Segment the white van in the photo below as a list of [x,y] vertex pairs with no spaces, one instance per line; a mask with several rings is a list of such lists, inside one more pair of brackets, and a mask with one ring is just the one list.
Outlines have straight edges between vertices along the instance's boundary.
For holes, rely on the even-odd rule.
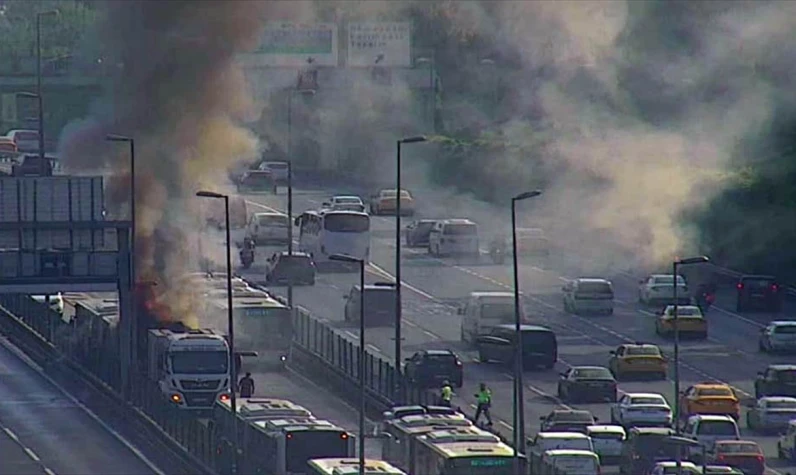
[[270,243],[283,244],[287,244],[289,232],[290,222],[287,215],[275,212],[258,212],[251,215],[250,219],[247,225],[247,235],[253,239],[257,245],[266,245]]
[[[709,451],[713,448],[715,442],[722,440],[740,440],[740,432],[737,423],[731,416],[723,415],[696,415],[689,418],[683,430],[683,436],[695,440]],[[689,447],[689,451],[691,456],[701,457],[702,451],[700,447]]]
[[542,463],[543,468],[541,473],[548,475],[563,473],[570,475],[601,475],[599,456],[595,452],[586,450],[560,449],[546,451],[543,456]]
[[[486,334],[485,329],[498,325],[515,323],[515,311],[514,294],[510,292],[471,292],[465,303],[458,310],[458,314],[462,315],[461,332],[461,341],[466,342],[475,342],[478,336]],[[522,304],[520,308],[522,323],[528,323]]]
[[435,256],[454,255],[473,255],[477,256],[480,254],[479,245],[479,232],[478,225],[470,220],[466,219],[448,219],[437,221],[432,228],[429,235],[429,253]]
[[528,443],[528,451],[529,457],[528,461],[531,473],[541,473],[543,465],[542,460],[544,453],[551,450],[565,450],[563,449],[577,450],[594,451],[592,440],[587,435],[576,432],[540,432]]

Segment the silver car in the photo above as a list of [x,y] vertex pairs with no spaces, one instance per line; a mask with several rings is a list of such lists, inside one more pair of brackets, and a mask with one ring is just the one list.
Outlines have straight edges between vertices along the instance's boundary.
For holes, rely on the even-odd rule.
[[611,423],[627,427],[670,427],[672,423],[672,411],[667,401],[663,395],[655,393],[625,393],[616,403],[611,406]]
[[764,352],[787,351],[796,351],[796,321],[782,321],[772,321],[761,331],[759,339],[759,349]]
[[747,412],[746,418],[748,427],[752,430],[763,432],[770,431],[778,431],[788,427],[789,422],[796,419],[796,398],[791,397],[773,396],[759,398],[754,406]]

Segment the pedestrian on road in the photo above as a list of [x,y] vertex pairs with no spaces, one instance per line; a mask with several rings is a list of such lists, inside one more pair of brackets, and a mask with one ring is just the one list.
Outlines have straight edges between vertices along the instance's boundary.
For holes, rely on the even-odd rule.
[[255,384],[251,374],[247,372],[243,378],[242,377],[238,384],[238,389],[241,397],[246,398],[254,397],[253,396],[255,388]]
[[474,419],[475,424],[478,425],[478,422],[482,414],[486,417],[488,426],[492,426],[492,421],[489,409],[491,406],[491,390],[487,387],[485,383],[480,383],[479,392],[475,396],[477,400],[477,407]]
[[445,380],[443,383],[440,393],[440,397],[439,401],[441,406],[452,407],[452,402],[453,390],[449,381]]

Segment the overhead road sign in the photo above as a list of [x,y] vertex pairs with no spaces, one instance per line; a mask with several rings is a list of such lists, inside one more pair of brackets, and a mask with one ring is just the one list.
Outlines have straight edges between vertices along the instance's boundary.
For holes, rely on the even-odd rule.
[[411,46],[412,24],[408,22],[365,22],[363,23],[351,23],[348,27],[347,58],[347,65],[351,67],[411,67]]
[[293,67],[297,68],[306,67],[308,62],[315,66],[337,66],[338,60],[338,30],[336,25],[331,23],[303,24],[287,22],[268,22],[264,28],[259,45],[254,51],[243,54],[239,57],[244,67]]

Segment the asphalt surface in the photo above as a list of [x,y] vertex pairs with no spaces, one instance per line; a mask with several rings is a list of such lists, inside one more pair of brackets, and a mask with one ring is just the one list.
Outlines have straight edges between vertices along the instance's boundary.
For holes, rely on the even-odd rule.
[[113,436],[107,428],[93,418],[78,404],[63,393],[31,366],[6,342],[1,341],[0,349],[0,474],[16,475],[23,474],[71,475],[90,474],[146,475],[159,473],[139,457],[130,446]]
[[[643,341],[657,344],[670,356],[673,349],[671,342],[654,334],[654,314],[636,303],[638,280],[645,276],[625,270],[621,271],[573,252],[556,252],[543,262],[522,258],[519,269],[520,284],[526,310],[532,318],[554,329],[559,341],[559,364],[551,371],[527,372],[525,376],[525,416],[527,436],[539,429],[539,418],[564,405],[555,398],[558,376],[568,365],[607,365],[610,351],[625,342]],[[512,378],[505,367],[477,362],[475,353],[460,343],[460,318],[454,309],[471,291],[512,291],[511,264],[494,265],[484,259],[479,263],[429,257],[424,249],[403,249],[402,269],[403,289],[403,358],[422,348],[452,348],[465,358],[465,383],[453,401],[466,410],[472,409],[473,395],[478,382],[485,382],[493,389],[493,415],[500,419],[495,428],[510,437],[512,416]],[[683,341],[681,345],[681,390],[699,381],[718,380],[732,384],[745,398],[752,399],[755,375],[769,364],[795,362],[794,356],[761,354],[757,350],[758,331],[768,320],[796,314],[796,303],[788,301],[780,315],[735,313],[731,289],[720,289],[716,303],[709,313],[709,338],[705,341]],[[564,280],[580,276],[599,276],[613,280],[616,296],[614,316],[584,317],[562,313],[561,288]],[[358,279],[357,274],[320,274],[315,287],[297,287],[294,292],[295,302],[336,325],[353,337],[358,329],[346,327],[343,321],[344,295]],[[368,281],[391,280],[394,268],[394,217],[372,217],[371,265],[368,270]],[[741,420],[743,437],[758,442],[764,450],[772,474],[794,472],[796,466],[776,459],[777,437],[756,434],[746,430],[743,414]],[[671,378],[666,381],[620,382],[619,387],[622,392],[656,392],[664,395],[673,406],[674,390]],[[367,329],[368,348],[389,358],[393,356],[394,328]],[[321,202],[337,190],[298,190],[294,191],[294,213],[318,208]],[[285,194],[275,197],[271,195],[248,196],[251,212],[262,206],[285,210]],[[590,411],[602,421],[610,421],[610,403],[575,405]],[[251,274],[259,274],[268,251],[262,248]],[[457,217],[468,214],[459,210]]]

